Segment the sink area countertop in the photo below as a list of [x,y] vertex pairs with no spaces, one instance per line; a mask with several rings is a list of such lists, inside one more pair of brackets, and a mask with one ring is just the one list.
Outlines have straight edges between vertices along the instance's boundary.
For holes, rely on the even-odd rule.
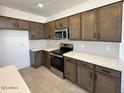
[[29,89],[24,81],[19,73],[17,69],[13,64],[12,66],[4,67],[5,68],[0,68],[0,93],[31,93]]
[[103,57],[90,54],[82,53],[74,51],[70,51],[72,52],[65,53],[64,56],[72,58],[79,60],[88,62],[89,63],[101,66],[105,67],[119,71],[122,71],[120,72],[124,71],[124,64],[121,60],[107,57]]

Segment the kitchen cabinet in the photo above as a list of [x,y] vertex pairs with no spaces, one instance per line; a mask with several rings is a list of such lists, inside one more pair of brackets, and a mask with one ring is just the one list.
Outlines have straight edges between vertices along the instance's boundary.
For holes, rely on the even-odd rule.
[[92,40],[90,41],[94,40],[97,40],[98,39],[98,35],[97,28],[98,27],[97,24],[97,9],[93,10],[92,10],[84,12],[81,14],[81,20],[82,24],[81,22],[82,26],[81,24],[82,30],[82,40],[89,40],[87,41]]
[[95,75],[96,75],[95,84],[95,93],[121,93],[121,78],[120,80],[121,76],[121,73],[117,71],[108,69],[109,68],[105,68],[97,66],[96,65],[96,69],[94,70],[96,70]]
[[55,25],[55,21],[51,21],[53,22],[46,23],[45,26],[45,38],[48,39],[53,39],[54,37]]
[[36,68],[42,66],[42,51],[30,51],[30,62],[32,67]]
[[99,8],[98,14],[99,16],[99,41],[111,41],[120,42],[121,40],[122,23],[122,5],[123,3],[122,2],[114,4]]
[[49,39],[50,35],[49,31],[50,33],[50,24],[49,23],[45,23],[45,28],[44,37],[45,39]]
[[65,57],[64,60],[64,74],[65,78],[73,82],[76,82],[77,78],[76,77],[76,63],[74,59]]
[[33,22],[31,22],[30,33],[30,38],[33,39],[40,39],[44,38],[44,24]]
[[50,36],[49,38],[52,39],[54,39],[54,35],[55,27],[55,21],[53,21],[49,23],[50,27],[50,32],[49,30]]
[[91,93],[93,93],[94,85],[93,86],[94,82],[94,69],[93,71],[94,67],[92,64],[89,64],[85,62],[81,61],[77,61],[77,81],[78,85],[79,85],[87,90]]
[[70,38],[68,39],[77,40],[81,40],[81,18],[80,14],[75,14],[77,15],[70,16],[69,19],[69,28]]
[[16,23],[17,29],[22,30],[30,30],[30,22],[28,21],[17,19]]
[[16,29],[16,19],[7,17],[0,16],[0,29],[10,29],[11,30]]
[[42,58],[43,64],[43,65],[50,69],[51,67],[50,59],[49,52],[43,50],[42,52],[42,56],[43,60]]
[[63,18],[58,20],[56,20],[56,29],[68,28],[68,17]]

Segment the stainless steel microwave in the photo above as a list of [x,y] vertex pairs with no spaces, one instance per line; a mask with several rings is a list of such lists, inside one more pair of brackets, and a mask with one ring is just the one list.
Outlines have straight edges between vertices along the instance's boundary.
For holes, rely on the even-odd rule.
[[54,39],[68,39],[69,37],[69,35],[68,28],[63,29],[55,30],[54,35]]

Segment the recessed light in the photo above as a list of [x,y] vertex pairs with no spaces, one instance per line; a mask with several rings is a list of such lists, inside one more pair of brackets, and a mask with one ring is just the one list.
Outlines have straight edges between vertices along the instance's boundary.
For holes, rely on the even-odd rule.
[[43,4],[42,5],[41,3],[37,5],[41,8],[43,7]]

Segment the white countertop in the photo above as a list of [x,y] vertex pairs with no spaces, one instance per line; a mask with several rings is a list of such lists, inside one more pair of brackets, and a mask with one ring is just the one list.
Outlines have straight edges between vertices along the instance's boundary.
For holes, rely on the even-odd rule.
[[74,51],[70,51],[72,52],[65,53],[64,56],[73,58],[78,60],[85,61],[89,63],[90,63],[101,66],[116,70],[120,71],[124,71],[124,64],[121,60],[112,58],[98,56],[89,54],[82,53]]
[[6,67],[3,68],[0,68],[0,93],[31,93],[29,89],[24,81],[18,71],[14,65]]
[[47,48],[33,48],[29,50],[33,51],[37,51],[44,50],[49,52],[60,48],[53,48],[49,47]]

